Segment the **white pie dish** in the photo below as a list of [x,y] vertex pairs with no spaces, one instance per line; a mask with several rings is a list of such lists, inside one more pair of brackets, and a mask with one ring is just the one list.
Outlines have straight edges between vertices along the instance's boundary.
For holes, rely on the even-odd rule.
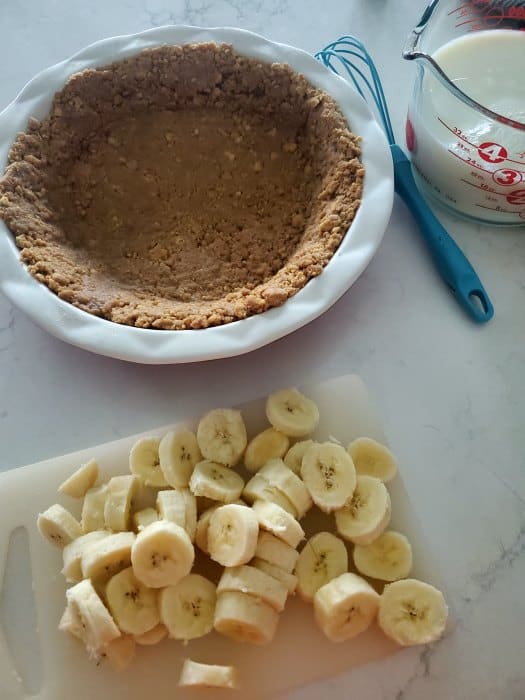
[[243,320],[205,329],[172,331],[143,329],[114,323],[82,311],[59,298],[31,276],[21,261],[11,233],[0,220],[0,289],[10,301],[40,326],[60,339],[92,352],[135,362],[155,364],[191,362],[234,356],[256,349],[290,333],[322,314],[351,286],[367,266],[378,248],[390,216],[393,198],[393,172],[389,148],[383,133],[365,102],[345,81],[332,73],[304,51],[268,40],[247,31],[230,28],[203,28],[180,26],[166,26],[131,35],[111,38],[94,43],[70,58],[41,72],[27,84],[16,98],[0,115],[0,169],[5,169],[9,149],[18,132],[25,130],[29,117],[43,118],[48,113],[54,93],[63,87],[70,75],[86,68],[98,67],[130,56],[145,48],[168,44],[182,44],[208,41],[231,44],[239,53],[267,62],[286,63],[306,77],[311,84],[326,91],[335,99],[354,133],[362,137],[362,159],[365,169],[363,197],[356,217],[335,254],[322,273],[281,306]]

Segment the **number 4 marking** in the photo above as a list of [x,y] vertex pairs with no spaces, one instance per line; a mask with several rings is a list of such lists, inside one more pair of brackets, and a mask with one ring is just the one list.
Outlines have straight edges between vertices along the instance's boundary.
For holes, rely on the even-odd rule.
[[491,163],[499,163],[503,161],[507,158],[508,152],[502,145],[492,142],[483,142],[478,148],[479,156],[484,160]]

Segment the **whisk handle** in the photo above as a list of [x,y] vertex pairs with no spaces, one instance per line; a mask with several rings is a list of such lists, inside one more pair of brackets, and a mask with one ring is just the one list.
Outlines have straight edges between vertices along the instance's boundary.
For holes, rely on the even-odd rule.
[[413,177],[410,162],[400,147],[393,143],[391,148],[394,165],[395,190],[402,198],[411,211],[418,224],[438,271],[462,307],[474,321],[481,323],[489,321],[495,313],[492,304],[477,274],[459,247],[436,218],[419,192]]

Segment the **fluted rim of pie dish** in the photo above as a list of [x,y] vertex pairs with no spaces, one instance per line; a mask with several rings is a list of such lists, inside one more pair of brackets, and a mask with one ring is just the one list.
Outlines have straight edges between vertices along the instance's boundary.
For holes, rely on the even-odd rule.
[[144,364],[168,364],[210,360],[240,355],[268,344],[302,327],[325,312],[349,289],[368,265],[381,243],[393,206],[393,169],[389,146],[383,132],[366,103],[352,87],[301,49],[274,42],[249,31],[227,27],[208,28],[170,25],[133,34],[108,38],[91,44],[68,59],[50,67],[35,76],[0,115],[0,169],[5,170],[9,150],[17,134],[25,129],[29,117],[44,118],[49,111],[54,94],[61,89],[72,74],[88,68],[100,67],[156,46],[208,42],[231,44],[238,53],[261,61],[286,63],[303,75],[312,85],[329,93],[335,100],[353,132],[362,138],[362,160],[365,170],[362,198],[356,215],[337,250],[322,272],[282,305],[238,321],[203,329],[171,330],[144,329],[120,324],[89,314],[62,300],[32,276],[22,262],[12,234],[4,222],[0,220],[0,289],[9,300],[39,326],[61,340],[98,354]]

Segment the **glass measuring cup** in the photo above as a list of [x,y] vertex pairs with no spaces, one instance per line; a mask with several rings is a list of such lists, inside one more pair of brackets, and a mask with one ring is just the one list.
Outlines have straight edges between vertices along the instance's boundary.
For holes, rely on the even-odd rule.
[[525,0],[433,0],[408,39],[403,54],[404,58],[417,61],[417,75],[406,122],[406,138],[415,179],[420,190],[456,213],[483,223],[505,226],[525,226]]

